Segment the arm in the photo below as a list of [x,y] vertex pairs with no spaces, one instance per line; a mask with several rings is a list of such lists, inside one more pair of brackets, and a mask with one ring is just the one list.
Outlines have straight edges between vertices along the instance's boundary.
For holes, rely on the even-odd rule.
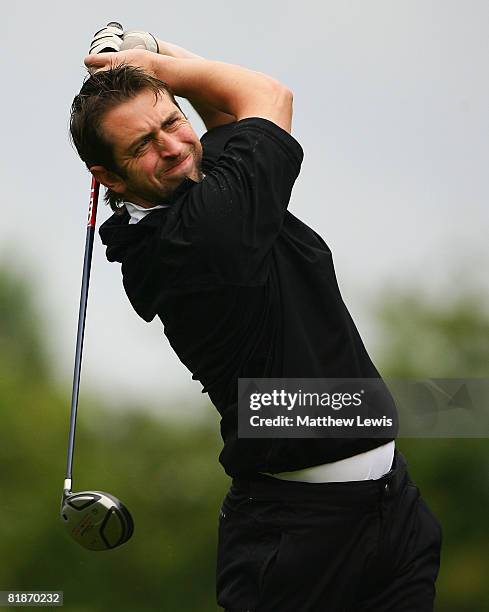
[[108,69],[113,65],[124,63],[139,66],[165,81],[177,96],[198,100],[236,118],[237,121],[249,117],[260,117],[270,120],[290,134],[292,117],[292,93],[281,83],[265,74],[227,63],[202,59],[184,59],[158,55],[142,50],[133,50],[116,53],[110,53],[87,56],[84,63],[93,70]]
[[[196,96],[189,100],[190,103],[201,118],[208,130],[218,126],[228,124],[236,121],[236,116],[223,112],[207,103],[198,96]],[[156,38],[158,47],[159,54],[181,59],[205,59],[175,44],[173,44]]]

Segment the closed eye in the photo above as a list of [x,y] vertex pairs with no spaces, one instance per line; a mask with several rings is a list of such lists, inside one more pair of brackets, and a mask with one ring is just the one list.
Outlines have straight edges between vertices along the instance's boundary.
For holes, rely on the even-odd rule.
[[134,151],[134,152],[136,155],[141,152],[144,148],[152,139],[152,137],[148,137],[142,140],[141,140]]
[[[156,134],[150,133],[144,137],[135,145],[132,146],[129,150],[131,156],[136,156],[142,153],[147,145],[149,143],[155,139]],[[168,118],[165,121],[161,122],[161,129],[163,130],[171,128],[181,123],[186,121],[186,117],[182,117],[180,113],[176,112]]]
[[179,116],[175,116],[171,118],[162,123],[162,127],[163,129],[167,127],[169,127],[173,125],[178,121],[180,120],[180,117]]

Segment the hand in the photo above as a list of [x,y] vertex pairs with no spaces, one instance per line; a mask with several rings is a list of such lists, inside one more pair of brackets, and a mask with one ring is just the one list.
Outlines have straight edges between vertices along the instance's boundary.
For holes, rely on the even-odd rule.
[[154,60],[155,56],[152,52],[140,49],[132,49],[134,50],[123,51],[111,53],[111,52],[85,56],[84,62],[91,74],[95,73],[102,70],[108,70],[123,64],[128,65],[136,66],[141,68],[152,76],[156,76],[154,65]]
[[119,51],[134,49],[143,49],[159,54],[182,59],[186,58],[199,59],[203,58],[172,43],[166,42],[159,39],[152,34],[148,32],[136,30],[129,30],[123,32],[123,41]]
[[[137,35],[145,34],[144,35],[149,38],[145,38],[146,49],[159,54],[179,59],[190,58],[198,58],[200,57],[172,43],[167,42],[155,37],[151,34],[144,32],[133,32]],[[126,44],[126,33],[124,33],[124,41],[123,45]],[[143,48],[139,46],[130,47],[133,48]],[[132,35],[130,40],[128,36],[128,41],[133,40]]]
[[95,33],[90,45],[89,54],[97,54],[109,50],[115,52],[119,51],[123,41],[123,28],[118,22],[110,22],[103,28]]
[[134,49],[140,49],[150,51],[154,53],[159,53],[158,43],[155,37],[148,32],[136,30],[128,30],[123,33],[123,40],[119,50],[122,51]]

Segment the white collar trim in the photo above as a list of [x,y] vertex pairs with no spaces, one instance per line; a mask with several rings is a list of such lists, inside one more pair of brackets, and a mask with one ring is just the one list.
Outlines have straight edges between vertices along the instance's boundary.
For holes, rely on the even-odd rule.
[[126,209],[130,216],[129,224],[136,224],[152,211],[158,209],[166,208],[170,205],[157,205],[150,208],[146,208],[135,204],[131,202],[124,202]]

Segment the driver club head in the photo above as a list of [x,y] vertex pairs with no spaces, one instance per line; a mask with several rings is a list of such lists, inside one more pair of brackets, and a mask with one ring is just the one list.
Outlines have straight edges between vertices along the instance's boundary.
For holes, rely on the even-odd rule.
[[121,501],[106,492],[96,491],[85,491],[77,493],[66,491],[63,496],[61,507],[61,517],[70,536],[84,548],[97,551],[116,548],[124,543],[131,537],[134,527],[133,520],[128,510]]

